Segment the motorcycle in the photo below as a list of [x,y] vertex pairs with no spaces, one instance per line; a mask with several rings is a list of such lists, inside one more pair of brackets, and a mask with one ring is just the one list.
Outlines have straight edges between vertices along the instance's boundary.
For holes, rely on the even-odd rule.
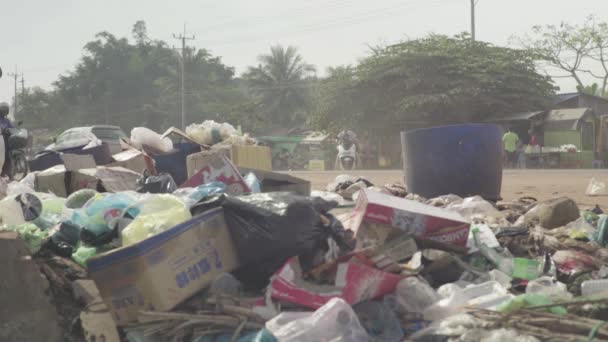
[[[18,128],[10,128],[6,129],[2,132],[3,136],[8,136],[8,139],[3,139],[8,145],[8,156],[5,156],[4,163],[8,163],[6,167],[2,169],[6,172],[3,176],[7,176],[12,180],[21,180],[26,176],[29,170],[25,150],[28,146],[29,142],[29,132],[25,129],[17,127]],[[20,126],[21,122],[17,124]]]
[[336,162],[336,169],[345,170],[353,170],[357,164],[357,151],[356,146],[353,142],[348,139],[342,139],[339,143],[337,147],[338,151]]

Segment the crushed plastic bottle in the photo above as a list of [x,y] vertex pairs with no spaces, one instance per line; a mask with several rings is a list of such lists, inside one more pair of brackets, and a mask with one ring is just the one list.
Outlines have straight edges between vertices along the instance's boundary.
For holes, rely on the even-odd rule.
[[527,284],[526,289],[526,294],[542,294],[547,296],[554,300],[568,300],[573,298],[573,295],[567,291],[567,288],[565,284],[555,280],[553,278],[545,276],[531,281]]
[[[280,342],[307,342],[330,341],[355,342],[364,341],[368,341],[368,336],[350,305],[342,299],[338,298],[333,298],[328,302],[312,314],[308,313],[299,313],[300,318],[290,313],[282,313],[270,321],[266,323],[266,327]],[[285,319],[286,314],[290,315],[293,320]]]
[[479,231],[478,227],[473,227],[472,231],[474,238],[475,244],[479,250],[481,254],[491,262],[499,270],[504,273],[508,275],[512,275],[514,268],[513,259],[507,258],[503,256],[494,249],[489,247],[485,244],[481,242],[478,237]]
[[121,233],[122,242],[124,246],[136,243],[175,226],[191,218],[192,216],[186,204],[174,196],[166,194],[162,194],[153,196],[142,203],[138,214],[135,218]]
[[408,277],[399,282],[396,290],[397,300],[401,308],[404,312],[415,313],[422,313],[425,309],[441,299],[437,292],[425,282],[420,280],[416,277]]

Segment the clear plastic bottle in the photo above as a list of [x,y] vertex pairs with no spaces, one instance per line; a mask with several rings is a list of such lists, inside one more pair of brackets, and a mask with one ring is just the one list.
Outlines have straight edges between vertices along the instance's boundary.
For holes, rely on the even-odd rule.
[[603,295],[608,295],[608,279],[596,279],[594,280],[589,280],[582,282],[581,287],[581,291],[583,296]]
[[441,299],[437,292],[425,282],[420,280],[416,277],[409,277],[402,280],[398,283],[396,291],[397,299],[401,310],[411,313],[422,313],[425,309]]
[[489,247],[485,244],[479,241],[478,235],[480,230],[476,227],[472,227],[472,231],[475,243],[481,254],[489,260],[495,266],[502,272],[507,275],[511,275],[513,273],[514,267],[513,259],[502,256],[501,254],[494,249]]

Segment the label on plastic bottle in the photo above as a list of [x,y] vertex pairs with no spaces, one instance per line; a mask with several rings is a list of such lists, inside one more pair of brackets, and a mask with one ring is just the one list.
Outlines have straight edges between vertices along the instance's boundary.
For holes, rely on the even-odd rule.
[[512,277],[520,279],[533,280],[538,278],[539,268],[540,264],[538,261],[524,258],[514,258],[513,263],[514,269],[513,267]]

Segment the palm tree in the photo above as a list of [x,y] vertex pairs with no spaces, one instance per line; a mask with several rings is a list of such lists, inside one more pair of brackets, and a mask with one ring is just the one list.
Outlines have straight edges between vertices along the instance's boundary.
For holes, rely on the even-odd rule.
[[308,100],[308,88],[315,69],[312,65],[305,63],[295,47],[290,46],[285,49],[282,45],[271,46],[270,54],[258,56],[259,65],[255,67],[249,67],[247,72],[243,76],[247,80],[250,91],[259,98],[263,109],[269,117],[270,122],[285,125],[291,123],[298,112],[306,107]]

